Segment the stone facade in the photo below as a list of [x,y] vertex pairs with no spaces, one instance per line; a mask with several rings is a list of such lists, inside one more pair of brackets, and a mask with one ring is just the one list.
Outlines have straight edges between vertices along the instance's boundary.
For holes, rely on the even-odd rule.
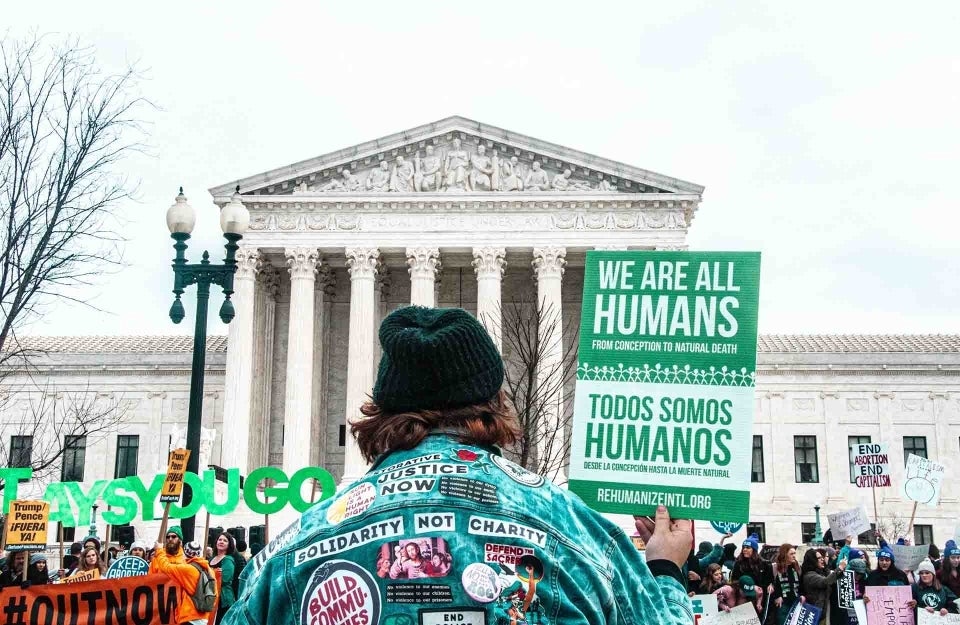
[[[460,306],[478,315],[510,361],[512,347],[501,335],[500,319],[508,306],[540,304],[558,317],[556,326],[539,328],[542,339],[562,347],[576,345],[585,254],[592,249],[683,250],[704,187],[464,119],[453,117],[238,181],[252,220],[239,252],[234,319],[229,328],[229,352],[221,336],[209,350],[204,421],[219,431],[210,462],[247,471],[264,464],[283,467],[289,474],[307,463],[323,465],[343,484],[357,479],[366,469],[344,426],[371,391],[379,357],[375,328],[388,312],[402,305]],[[847,436],[866,436],[892,443],[895,463],[901,463],[904,437],[925,437],[928,456],[949,463],[960,450],[960,337],[825,337],[762,337],[758,367],[756,434],[762,442],[762,480],[754,484],[753,515],[771,542],[800,539],[800,523],[812,519],[812,505],[819,500],[826,512],[863,501],[872,509],[871,494],[851,487],[846,467]],[[189,347],[178,339],[132,338],[83,340],[33,339],[44,350],[42,384],[75,388],[86,380],[97,393],[122,393],[138,406],[122,427],[142,437],[141,466],[157,469],[172,427],[185,422],[189,377]],[[951,482],[944,491],[944,506],[917,511],[917,524],[931,525],[938,543],[952,533],[959,490]],[[794,474],[794,436],[800,436],[816,450],[817,482],[798,483]],[[87,451],[93,462],[86,480],[112,476],[110,437]],[[887,513],[909,517],[910,510],[892,490],[878,494],[878,505]],[[219,205],[230,200],[236,181],[210,190]],[[27,381],[13,376],[8,390],[19,398]],[[548,354],[537,376],[547,376],[559,354]],[[548,422],[559,428],[564,415],[550,414]],[[567,401],[573,398],[573,380],[562,389]],[[563,483],[565,471],[558,467],[550,476]],[[236,522],[249,525],[259,521],[239,514]],[[13,407],[4,414],[4,423],[17,418]]]

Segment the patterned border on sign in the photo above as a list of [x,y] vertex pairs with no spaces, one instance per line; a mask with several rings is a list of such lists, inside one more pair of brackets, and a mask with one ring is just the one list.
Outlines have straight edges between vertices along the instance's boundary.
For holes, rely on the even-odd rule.
[[586,362],[578,364],[577,379],[588,381],[678,384],[692,384],[714,386],[755,387],[755,372],[742,368],[735,370],[722,365],[719,369],[713,366],[706,369],[693,368],[689,365],[664,367],[658,363],[652,367],[648,364],[644,364],[643,368],[633,366],[625,367],[621,363],[617,367],[607,366],[592,366]]

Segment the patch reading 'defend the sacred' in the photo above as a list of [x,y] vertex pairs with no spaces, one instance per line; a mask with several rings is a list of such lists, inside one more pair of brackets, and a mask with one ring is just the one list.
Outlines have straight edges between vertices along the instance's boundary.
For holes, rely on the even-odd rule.
[[295,556],[295,565],[299,566],[309,561],[322,557],[333,555],[378,540],[400,536],[404,531],[403,517],[395,517],[374,523],[341,535],[322,539],[296,551]]
[[419,625],[488,625],[486,610],[467,607],[437,608],[424,608],[419,611]]
[[543,476],[531,472],[505,458],[491,453],[489,456],[490,461],[504,472],[509,477],[514,481],[526,486],[535,487],[541,486],[545,481]]
[[490,566],[482,563],[472,563],[465,568],[460,580],[466,593],[471,599],[481,603],[489,603],[497,599],[499,594],[498,575]]
[[342,624],[371,625],[379,623],[382,603],[379,589],[375,580],[369,573],[356,564],[345,560],[331,560],[320,566],[312,575],[302,598],[300,622],[305,625],[327,625]]
[[503,564],[514,567],[521,557],[527,555],[533,555],[534,550],[531,548],[495,543],[486,543],[484,551],[484,561],[490,563]]
[[340,497],[329,506],[326,517],[329,523],[336,525],[345,520],[364,513],[371,505],[376,497],[376,489],[371,483],[361,483]]
[[518,538],[535,544],[541,547],[545,546],[546,540],[546,533],[536,529],[515,522],[473,515],[468,520],[468,533],[475,535]]

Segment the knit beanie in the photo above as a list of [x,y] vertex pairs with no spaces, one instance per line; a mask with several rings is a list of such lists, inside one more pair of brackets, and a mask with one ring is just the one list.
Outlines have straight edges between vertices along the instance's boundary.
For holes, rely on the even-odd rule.
[[757,594],[755,582],[751,576],[747,575],[744,575],[739,578],[739,585],[744,596],[751,598],[756,598]]
[[894,554],[890,548],[885,546],[881,548],[881,549],[877,551],[876,555],[877,559],[884,558],[890,559],[892,563],[895,562]]
[[91,541],[95,543],[95,547],[98,553],[101,551],[102,544],[99,538],[93,535],[90,535],[83,539],[83,545],[86,545],[86,543]]
[[194,541],[190,541],[183,546],[184,553],[186,557],[199,557],[202,551],[202,546],[198,542]]
[[751,547],[755,552],[759,553],[759,536],[755,533],[749,535],[747,539],[742,543],[742,547]]
[[180,539],[182,543],[183,539],[183,534],[182,530],[180,526],[173,526],[169,528],[164,536],[171,534],[171,533],[176,534]]
[[456,408],[489,401],[501,389],[504,376],[503,361],[490,336],[476,318],[460,308],[430,308],[411,306],[396,310],[385,318],[380,327],[379,338],[383,350],[372,398],[381,409],[390,413],[428,409]]
[[865,560],[860,558],[856,559],[853,559],[848,562],[848,569],[853,571],[858,574],[863,575],[867,575],[867,564]]
[[944,553],[944,557],[956,556],[960,556],[960,549],[954,540],[948,540],[946,543]]
[[918,566],[916,570],[917,574],[925,571],[935,575],[936,573],[935,569],[932,563],[929,559],[924,559]]
[[42,553],[37,553],[30,556],[30,560],[29,562],[31,565],[36,563],[42,561],[46,562],[47,560],[46,555]]

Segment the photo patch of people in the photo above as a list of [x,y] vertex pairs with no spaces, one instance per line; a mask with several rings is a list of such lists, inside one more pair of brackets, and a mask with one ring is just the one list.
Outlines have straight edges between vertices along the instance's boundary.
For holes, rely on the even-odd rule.
[[377,557],[377,574],[380,578],[401,579],[436,578],[445,577],[452,569],[452,559],[446,541],[440,537],[425,537],[414,539],[406,539],[382,544]]

